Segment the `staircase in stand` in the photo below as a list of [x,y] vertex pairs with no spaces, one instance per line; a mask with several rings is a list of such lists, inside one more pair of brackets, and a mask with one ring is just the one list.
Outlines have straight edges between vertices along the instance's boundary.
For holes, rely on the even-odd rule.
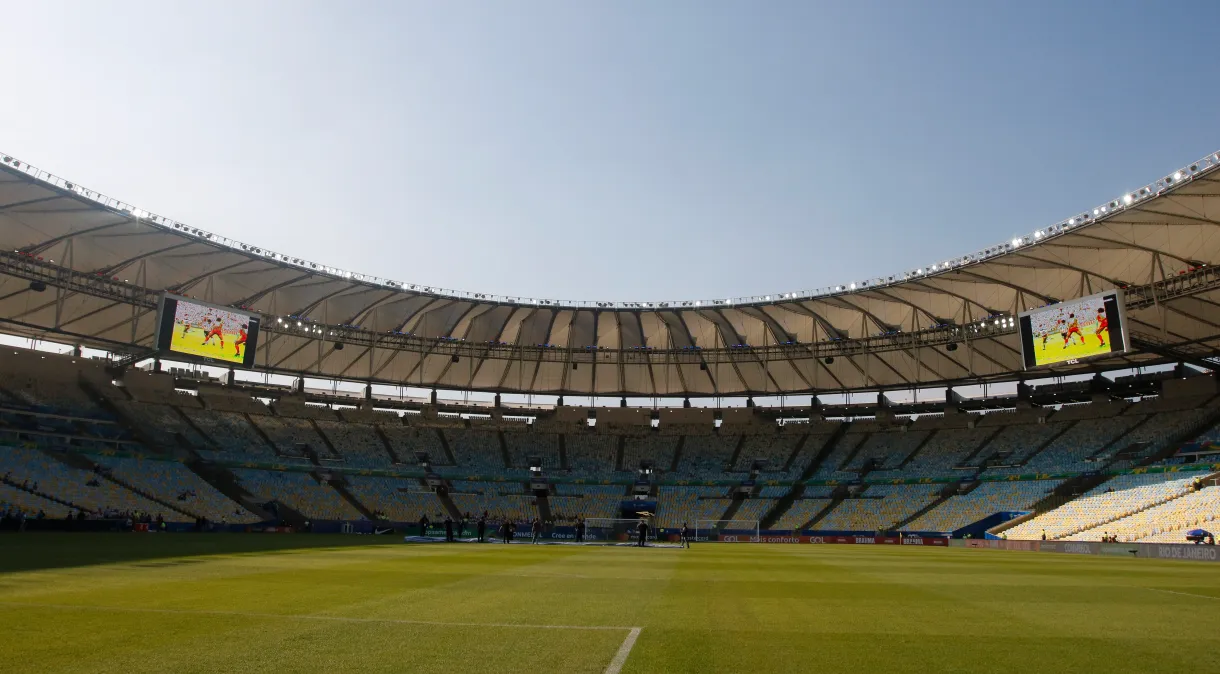
[[264,520],[271,520],[276,519],[272,513],[263,508],[263,504],[259,498],[244,489],[237,478],[229,469],[219,465],[206,462],[196,457],[185,464],[190,470],[222,494],[238,505],[253,513]]
[[384,432],[379,424],[371,424],[374,430],[376,435],[380,440],[383,448],[391,460],[394,465],[405,465],[401,458],[395,451],[391,442]]
[[558,436],[558,447],[560,464],[560,468],[565,471],[569,471],[570,467],[569,460],[567,455],[565,434],[560,433]]
[[508,448],[506,439],[503,432],[498,430],[496,433],[498,440],[502,460],[506,469],[512,469],[511,457]]
[[679,437],[679,438],[672,462],[668,472],[678,472],[679,467],[686,437],[685,434]]
[[797,529],[803,531],[811,530],[827,516],[846,499],[842,498],[834,498],[827,505],[805,524]]
[[625,436],[618,436],[616,444],[615,467],[615,471],[620,472],[625,470],[623,466],[625,451],[625,446],[626,440]]
[[[814,457],[802,472],[797,481],[787,493],[779,499],[761,521],[761,528],[766,529],[774,525],[780,518],[805,491],[805,482],[811,479],[832,452],[834,446],[843,438],[851,422],[843,422],[829,437]],[[802,446],[807,442],[808,436],[800,442]]]

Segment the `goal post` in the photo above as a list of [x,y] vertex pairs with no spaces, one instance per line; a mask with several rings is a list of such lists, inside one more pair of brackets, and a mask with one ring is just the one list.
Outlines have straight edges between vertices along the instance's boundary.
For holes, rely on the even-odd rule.
[[736,542],[757,542],[760,534],[760,521],[756,519],[750,520],[741,519],[717,520],[708,520],[696,520],[694,531],[695,539],[701,541],[718,541],[729,536],[736,537]]

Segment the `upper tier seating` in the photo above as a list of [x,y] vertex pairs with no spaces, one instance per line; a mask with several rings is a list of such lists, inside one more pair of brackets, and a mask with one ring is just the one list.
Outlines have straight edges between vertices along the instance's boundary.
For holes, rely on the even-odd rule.
[[425,514],[432,520],[443,521],[444,507],[434,493],[421,485],[418,480],[395,478],[360,476],[348,476],[347,487],[369,510],[384,514],[385,518],[393,522],[418,522]]
[[[629,436],[625,438],[621,470],[633,473],[637,471],[642,461],[651,461],[657,474],[669,471],[672,466],[679,436],[653,435],[644,436]],[[613,454],[610,463],[613,468]]]
[[681,454],[678,472],[684,476],[700,479],[713,479],[722,477],[739,440],[739,435],[707,435],[705,436],[687,436]]
[[375,427],[370,424],[324,420],[318,420],[316,424],[335,449],[344,459],[346,464],[354,467],[387,468],[391,466],[391,458],[382,440],[377,434]]

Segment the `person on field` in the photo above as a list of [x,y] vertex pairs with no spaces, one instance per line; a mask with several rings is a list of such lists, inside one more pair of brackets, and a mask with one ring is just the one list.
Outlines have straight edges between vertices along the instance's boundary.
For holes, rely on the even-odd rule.
[[647,533],[649,528],[647,522],[641,518],[637,525],[637,546],[644,547],[646,543]]
[[485,542],[486,524],[486,515],[481,515],[477,521],[477,540],[481,543]]
[[445,530],[446,542],[455,542],[453,523],[452,517],[445,517]]
[[532,522],[531,526],[532,544],[538,544],[541,535],[542,527],[540,519],[536,517]]
[[579,517],[577,520],[575,530],[575,542],[583,544],[586,525],[583,517]]
[[681,537],[681,541],[687,549],[690,547],[690,542],[689,529],[687,523],[683,522],[680,535]]
[[427,535],[427,528],[430,523],[426,514],[422,515],[419,521],[419,536],[423,537]]

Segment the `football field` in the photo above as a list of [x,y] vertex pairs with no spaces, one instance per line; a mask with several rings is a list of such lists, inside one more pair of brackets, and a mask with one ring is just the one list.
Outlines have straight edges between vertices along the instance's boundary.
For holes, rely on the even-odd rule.
[[395,540],[360,536],[0,534],[0,671],[7,672],[591,672],[1003,672],[1078,671],[1133,672],[1220,671],[1220,565],[984,550],[795,545],[703,544],[689,550],[513,545],[407,545]]

